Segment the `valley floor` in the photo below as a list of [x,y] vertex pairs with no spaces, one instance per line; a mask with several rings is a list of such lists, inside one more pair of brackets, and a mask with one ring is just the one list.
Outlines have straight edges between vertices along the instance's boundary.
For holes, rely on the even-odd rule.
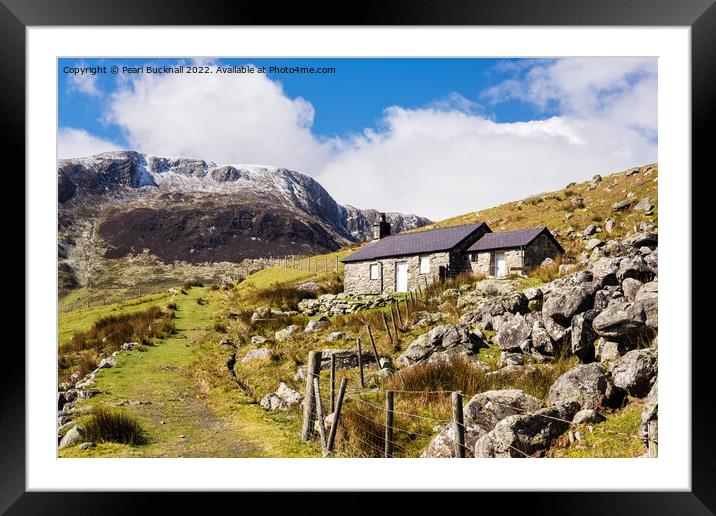
[[[176,334],[140,351],[124,352],[118,355],[116,367],[102,370],[97,374],[95,388],[104,392],[83,403],[92,405],[119,406],[138,417],[149,437],[149,444],[138,446],[103,443],[87,450],[71,447],[59,451],[60,457],[250,457],[274,456],[291,457],[315,455],[314,451],[298,442],[295,430],[285,430],[285,422],[274,419],[244,394],[230,377],[215,343],[207,342],[205,337],[212,323],[211,294],[207,288],[193,287],[184,295],[176,295]],[[224,373],[218,383],[207,382],[200,368],[209,361],[224,367]],[[209,304],[198,304],[200,298],[209,300]]]

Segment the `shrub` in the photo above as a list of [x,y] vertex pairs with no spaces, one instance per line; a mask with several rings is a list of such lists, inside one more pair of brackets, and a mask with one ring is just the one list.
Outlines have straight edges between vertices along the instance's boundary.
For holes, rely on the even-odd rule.
[[170,302],[172,303],[167,304],[167,307],[165,307],[169,310],[176,311],[177,309],[177,304],[174,302]]
[[226,333],[227,329],[226,325],[218,321],[214,323],[213,327],[216,332],[221,333]]
[[193,287],[204,287],[203,283],[200,282],[196,280],[186,281],[182,286],[182,290],[188,290]]
[[198,304],[202,306],[208,304],[208,301],[205,299],[200,297],[196,299],[197,304]]
[[133,445],[139,445],[147,443],[146,433],[136,418],[126,412],[115,410],[111,410],[101,407],[93,409],[87,419],[83,421],[82,426],[86,433],[88,440],[99,442],[109,442]]

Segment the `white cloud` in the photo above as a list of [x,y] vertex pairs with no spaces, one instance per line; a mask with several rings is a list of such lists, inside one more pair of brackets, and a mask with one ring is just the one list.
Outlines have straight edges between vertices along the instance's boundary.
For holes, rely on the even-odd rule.
[[92,135],[85,130],[67,127],[61,127],[58,132],[57,141],[57,154],[59,159],[78,157],[83,157],[107,151],[121,150],[121,148],[112,142]]
[[[77,91],[88,95],[100,97],[102,93],[98,86],[98,75],[94,75],[89,73],[77,73],[68,75],[67,82],[69,92]],[[82,62],[78,64],[78,68],[88,68],[86,64]]]
[[289,98],[280,85],[259,74],[149,75],[120,84],[119,90],[108,99],[107,122],[120,125],[131,148],[158,155],[195,157],[222,163],[262,163],[291,168],[315,176],[340,203],[383,210],[412,212],[438,219],[486,208],[499,203],[558,188],[567,183],[657,160],[656,59],[586,59],[537,60],[500,67],[509,79],[486,91],[481,100],[493,103],[515,98],[558,114],[545,119],[516,123],[499,123],[489,118],[482,106],[453,92],[423,108],[388,107],[376,128],[365,128],[361,134],[349,138],[328,140],[317,137],[311,129],[315,112],[312,104],[301,98]]
[[[331,145],[319,141],[311,132],[314,115],[313,105],[301,98],[288,99],[280,84],[270,80],[263,74],[184,74],[144,75],[127,83],[111,96],[106,121],[120,125],[131,147],[151,154],[195,157],[222,163],[266,163],[307,171],[315,170],[325,161]],[[200,63],[215,66],[210,62]]]

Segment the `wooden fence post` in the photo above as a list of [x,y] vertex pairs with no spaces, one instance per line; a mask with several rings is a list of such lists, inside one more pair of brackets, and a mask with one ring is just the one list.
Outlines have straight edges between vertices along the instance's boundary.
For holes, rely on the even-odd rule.
[[313,383],[314,393],[316,408],[316,417],[319,427],[319,432],[322,448],[325,451],[327,443],[326,439],[323,414],[322,405],[320,394],[320,386],[318,377],[313,377]]
[[335,408],[335,386],[336,364],[335,353],[331,353],[330,376],[330,413],[334,412]]
[[465,438],[463,412],[462,399],[462,392],[456,391],[452,393],[452,409],[455,438],[455,458],[465,458]]
[[361,389],[365,387],[364,373],[363,368],[362,353],[361,340],[359,336],[356,340],[357,344],[358,352],[358,363],[360,379],[360,383]]
[[386,392],[386,410],[385,417],[386,415],[385,438],[384,437],[385,444],[385,458],[393,458],[393,435],[394,413],[394,392],[390,390]]
[[329,453],[332,453],[334,445],[336,433],[340,420],[342,406],[348,379],[344,376],[341,381],[336,407],[334,414],[330,432],[326,449],[324,456]]
[[315,407],[315,399],[313,393],[313,377],[320,377],[322,351],[309,351],[308,362],[306,376],[306,384],[304,400],[304,408],[302,429],[301,438],[303,442],[310,441],[314,436],[313,422]]
[[402,329],[403,325],[402,318],[400,308],[400,302],[398,301],[396,301],[395,305],[399,323]]
[[653,420],[648,422],[647,430],[648,432],[648,458],[658,458],[658,420]]
[[377,364],[379,370],[380,368],[380,359],[374,340],[370,326],[367,323],[366,326],[367,331],[372,347],[375,357]]
[[404,299],[406,314],[406,323],[409,321],[410,315],[409,307],[407,298]]
[[391,345],[395,344],[391,333],[389,328],[387,318],[384,312],[381,313],[383,319],[384,327],[390,343]]
[[336,255],[335,260],[335,270],[338,271],[339,269],[339,262],[338,255]]
[[399,341],[399,337],[398,330],[396,323],[395,316],[393,312],[393,308],[392,304],[389,305],[390,311],[392,324],[396,339],[396,342]]

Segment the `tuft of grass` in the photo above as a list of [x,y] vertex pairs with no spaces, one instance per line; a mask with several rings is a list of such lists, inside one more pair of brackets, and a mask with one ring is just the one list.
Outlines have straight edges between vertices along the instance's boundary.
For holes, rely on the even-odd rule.
[[125,412],[117,410],[110,410],[103,407],[97,407],[93,409],[88,417],[82,421],[82,425],[89,440],[101,443],[107,442],[133,445],[139,445],[146,444],[148,441],[145,431],[137,419],[133,416]]
[[59,348],[58,357],[58,365],[60,381],[64,381],[74,372],[78,372],[83,377],[98,365],[101,354],[109,354],[120,349],[121,345],[126,342],[136,341],[146,344],[151,344],[151,339],[171,335],[175,330],[173,311],[163,311],[160,307],[153,306],[143,311],[114,316],[114,315],[101,318],[88,330],[74,335],[71,339]]

